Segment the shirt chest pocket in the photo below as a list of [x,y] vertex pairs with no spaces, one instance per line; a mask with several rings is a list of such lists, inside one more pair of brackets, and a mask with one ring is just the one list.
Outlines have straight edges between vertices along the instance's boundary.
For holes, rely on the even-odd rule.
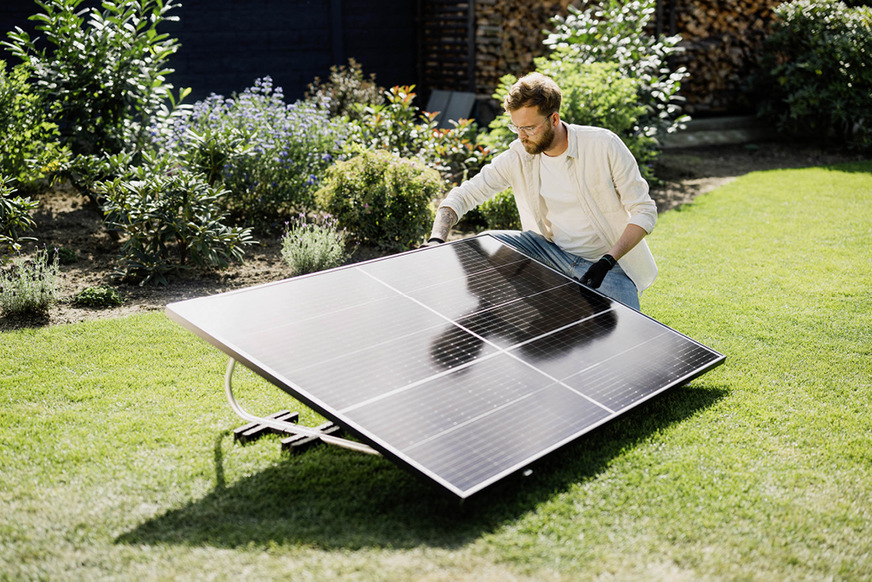
[[597,210],[605,214],[609,214],[622,211],[623,209],[618,196],[611,181],[602,179],[593,179],[585,182],[582,191],[582,195],[587,195]]

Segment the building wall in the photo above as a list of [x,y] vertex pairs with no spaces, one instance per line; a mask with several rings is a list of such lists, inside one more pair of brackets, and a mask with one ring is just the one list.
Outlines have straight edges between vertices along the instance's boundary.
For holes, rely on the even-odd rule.
[[[283,89],[289,102],[301,97],[316,76],[326,78],[331,65],[346,64],[350,56],[361,62],[365,74],[374,73],[379,85],[418,84],[417,63],[417,3],[410,1],[381,0],[182,0],[181,5],[169,13],[179,17],[180,21],[166,24],[162,30],[179,39],[181,47],[170,63],[176,71],[167,78],[175,87],[192,87],[191,103],[212,93],[228,95],[251,86],[255,79],[268,75]],[[0,29],[3,35],[17,25],[34,34],[33,23],[27,20],[28,16],[42,10],[31,0],[3,0],[0,4]],[[5,51],[0,58],[12,59]]]

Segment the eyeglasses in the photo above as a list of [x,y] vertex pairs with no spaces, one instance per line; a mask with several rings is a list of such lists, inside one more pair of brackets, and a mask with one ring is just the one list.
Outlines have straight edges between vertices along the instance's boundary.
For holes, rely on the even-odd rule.
[[539,128],[553,116],[553,111],[551,114],[547,115],[543,121],[536,125],[532,126],[525,126],[519,127],[515,125],[510,121],[508,123],[508,129],[514,133],[518,134],[522,132],[527,136],[531,136],[535,134]]

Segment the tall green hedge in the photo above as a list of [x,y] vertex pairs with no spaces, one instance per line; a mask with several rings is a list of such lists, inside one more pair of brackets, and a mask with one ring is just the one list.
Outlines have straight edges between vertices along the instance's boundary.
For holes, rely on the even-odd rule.
[[751,82],[759,114],[772,120],[780,131],[793,135],[822,137],[838,140],[846,145],[864,150],[872,150],[872,9],[865,7],[850,8],[843,2],[832,0],[797,0],[778,6],[775,11],[776,20],[772,34],[766,39],[760,59],[760,72],[753,76]]

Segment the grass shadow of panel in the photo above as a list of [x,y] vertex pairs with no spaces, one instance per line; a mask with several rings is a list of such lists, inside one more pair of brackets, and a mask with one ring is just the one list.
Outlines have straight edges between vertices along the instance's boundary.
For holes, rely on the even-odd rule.
[[230,438],[223,434],[216,446],[216,488],[205,497],[151,519],[115,539],[118,544],[172,544],[221,547],[305,545],[329,549],[357,549],[371,547],[413,548],[422,546],[458,548],[514,520],[574,484],[594,478],[616,456],[661,429],[695,415],[723,398],[729,391],[724,388],[684,386],[663,394],[535,463],[533,477],[511,476],[460,504],[454,497],[442,494],[441,489],[402,470],[388,460],[324,445],[228,485],[224,481],[220,450]]

